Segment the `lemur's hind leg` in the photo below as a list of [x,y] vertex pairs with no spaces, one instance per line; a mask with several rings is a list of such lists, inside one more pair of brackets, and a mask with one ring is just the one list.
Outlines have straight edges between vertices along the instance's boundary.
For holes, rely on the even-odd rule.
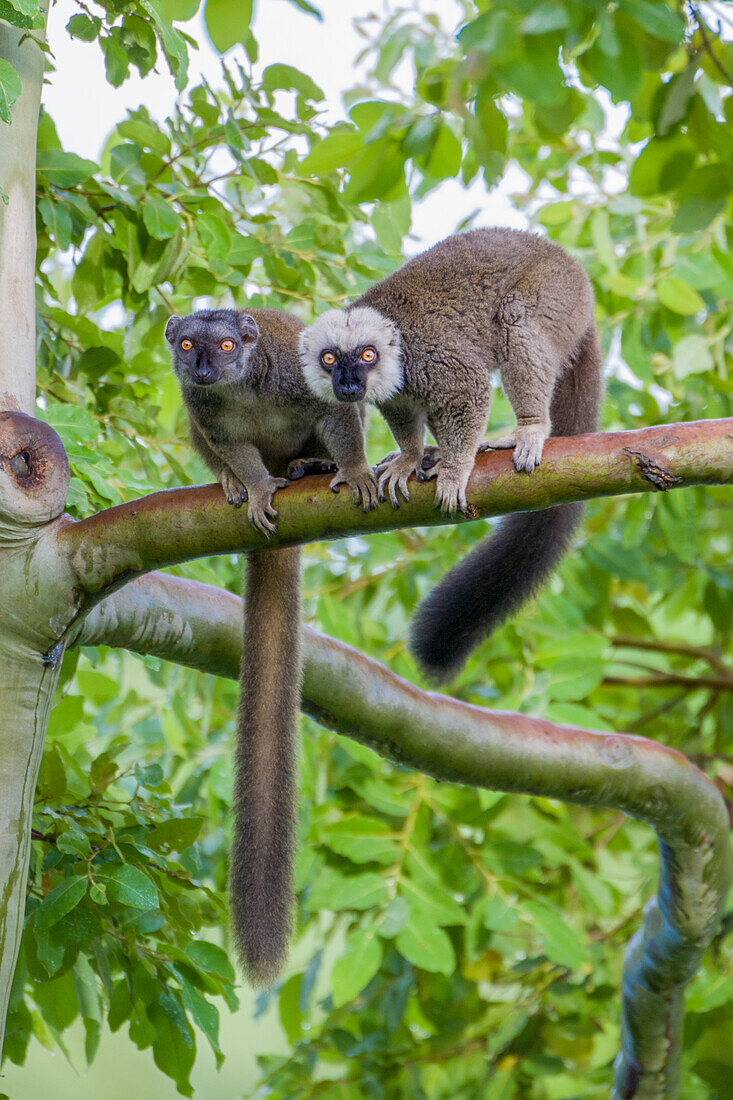
[[579,299],[577,310],[568,310],[567,295],[563,296],[562,272],[548,270],[540,280],[538,271],[534,271],[534,289],[519,285],[500,302],[496,315],[501,356],[501,375],[503,387],[518,420],[515,430],[504,437],[488,441],[486,446],[493,449],[512,448],[514,468],[531,473],[540,464],[545,440],[551,435],[551,405],[558,378],[569,361],[588,322]]

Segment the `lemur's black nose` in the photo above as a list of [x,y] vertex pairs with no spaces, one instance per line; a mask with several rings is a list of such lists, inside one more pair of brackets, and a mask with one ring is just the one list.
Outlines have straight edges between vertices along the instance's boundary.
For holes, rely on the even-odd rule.
[[213,370],[211,366],[205,362],[197,364],[193,372],[194,381],[201,383],[205,383],[212,380]]
[[353,382],[349,383],[343,384],[339,387],[339,392],[336,396],[343,400],[351,400],[351,401],[360,399],[362,395],[362,386],[357,382]]

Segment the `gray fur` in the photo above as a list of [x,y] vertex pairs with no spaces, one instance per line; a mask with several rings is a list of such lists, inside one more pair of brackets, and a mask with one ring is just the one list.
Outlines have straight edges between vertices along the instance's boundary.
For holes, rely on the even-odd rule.
[[[234,310],[206,310],[168,319],[166,335],[189,418],[191,442],[222,485],[229,502],[238,507],[247,500],[250,521],[268,536],[275,530],[274,492],[287,486],[287,465],[306,454],[336,462],[338,469],[331,487],[345,483],[364,508],[376,505],[376,482],[364,452],[363,409],[360,405],[325,403],[306,388],[297,348],[303,323],[288,313],[264,308],[241,314]],[[299,550],[257,550],[247,555],[245,646],[240,683],[234,792],[234,823],[230,865],[230,900],[233,932],[244,969],[253,984],[272,984],[285,958],[292,919],[292,867],[295,830],[294,752],[301,683]],[[220,345],[230,339],[235,347],[225,353]],[[181,341],[191,342],[186,352]]]
[[[401,343],[402,387],[376,402],[401,450],[380,465],[379,487],[398,506],[398,490],[408,500],[407,478],[421,472],[426,424],[434,434],[442,457],[426,475],[437,478],[436,503],[448,513],[466,509],[466,487],[490,412],[493,372],[498,369],[518,422],[514,431],[489,446],[512,448],[515,469],[529,474],[539,465],[547,435],[595,430],[601,397],[600,368],[590,283],[582,267],[559,246],[539,236],[512,229],[480,229],[450,237],[410,261],[370,289],[342,313],[364,315],[365,307],[379,314],[370,340],[375,341],[383,318],[397,326]],[[415,632],[412,639],[417,656],[438,676],[458,667],[485,629],[440,634],[446,621],[445,600],[431,623],[422,612],[417,621],[423,635],[432,634],[429,648]],[[502,566],[505,585],[528,596],[555,563],[569,540],[567,524],[558,526],[549,511],[532,530],[532,538],[549,538],[549,550],[513,571]],[[489,552],[458,595],[454,618],[470,617],[480,601],[472,591],[495,561]],[[310,379],[323,351],[322,339],[338,331],[332,318],[321,333],[315,325],[306,339]],[[522,602],[494,594],[490,598],[513,610]],[[367,387],[376,392],[371,376],[380,373],[379,361],[369,372]],[[484,620],[496,626],[486,604]]]

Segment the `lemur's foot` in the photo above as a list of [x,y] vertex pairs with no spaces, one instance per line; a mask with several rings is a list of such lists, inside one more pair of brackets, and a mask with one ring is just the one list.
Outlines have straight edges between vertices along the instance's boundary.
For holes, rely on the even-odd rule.
[[267,481],[248,490],[249,505],[248,512],[248,517],[251,523],[260,531],[268,537],[275,533],[276,525],[273,521],[277,518],[278,513],[273,504],[273,495],[278,489],[288,487],[289,481],[285,478],[268,477]]
[[461,471],[446,467],[441,459],[425,474],[428,479],[437,478],[435,501],[436,505],[443,513],[451,515],[458,511],[466,512],[468,508],[466,497],[466,489],[470,471]]
[[379,501],[377,481],[373,470],[368,466],[355,468],[343,467],[338,469],[336,475],[330,482],[330,487],[333,492],[339,492],[339,486],[345,483],[348,487],[355,505],[361,503],[363,511],[368,511],[377,507]]
[[307,475],[316,474],[334,474],[337,470],[337,464],[330,460],[323,458],[304,458],[295,459],[289,463],[287,470],[287,477],[289,481],[297,480]]
[[412,474],[422,477],[422,454],[418,457],[400,452],[383,460],[378,469],[379,479],[378,483],[379,499],[385,500],[385,489],[394,508],[399,507],[399,500],[397,494],[397,489],[399,489],[407,503],[410,499],[406,481]]
[[544,444],[549,435],[550,424],[541,423],[528,425],[518,425],[512,434],[482,444],[479,450],[498,449],[513,449],[514,453],[512,457],[514,467],[518,471],[524,471],[531,473],[541,462]]
[[227,466],[219,473],[219,480],[227,500],[230,505],[239,508],[248,500],[248,493],[245,486],[234,474]]

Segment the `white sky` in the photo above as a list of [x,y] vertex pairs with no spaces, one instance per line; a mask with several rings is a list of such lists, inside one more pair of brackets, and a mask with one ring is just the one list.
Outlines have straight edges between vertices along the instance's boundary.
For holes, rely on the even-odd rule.
[[[43,102],[55,120],[64,148],[97,160],[109,130],[131,109],[144,103],[154,116],[161,119],[171,111],[177,93],[164,60],[158,64],[159,71],[142,79],[135,73],[117,90],[105,80],[103,57],[97,44],[72,40],[64,28],[70,17],[81,9],[73,0],[57,0],[50,12],[48,34],[57,72],[49,74]],[[359,81],[353,60],[366,43],[353,27],[354,18],[382,10],[382,0],[314,0],[325,16],[321,23],[284,0],[255,0],[253,31],[261,49],[258,69],[275,62],[289,63],[310,75],[324,91],[329,114],[334,119],[344,117],[341,93]],[[480,179],[467,189],[458,181],[447,181],[414,211],[413,230],[420,243],[409,251],[418,250],[451,234],[462,219],[477,209],[481,211],[474,224],[526,226],[526,219],[510,205],[509,191],[522,189],[522,174],[516,169],[505,183],[489,195]],[[194,84],[202,74],[215,86],[220,85],[220,57],[209,41],[200,18],[184,28],[199,42],[200,50],[190,52],[189,78]],[[453,0],[421,0],[423,10],[436,12],[447,29],[455,23],[458,9]],[[238,46],[226,56],[237,56]]]

